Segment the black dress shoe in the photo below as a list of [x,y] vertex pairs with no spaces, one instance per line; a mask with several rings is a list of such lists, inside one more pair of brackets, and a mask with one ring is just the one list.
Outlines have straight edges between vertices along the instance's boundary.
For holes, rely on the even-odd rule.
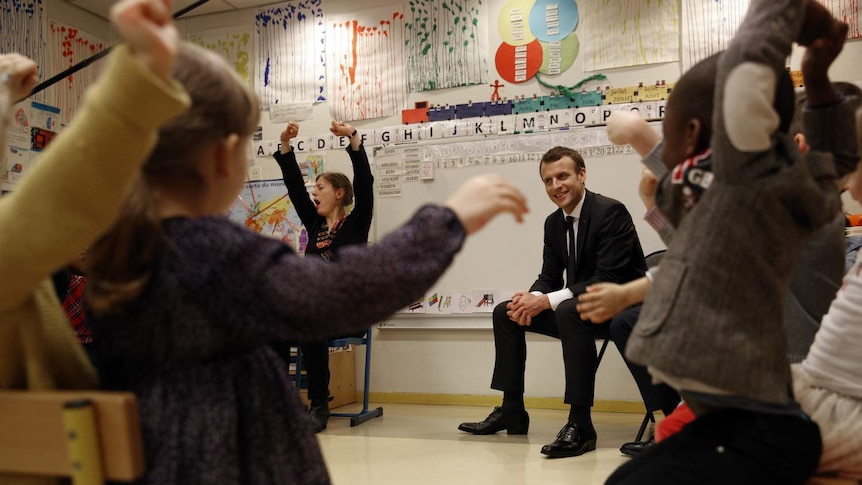
[[474,423],[468,422],[459,424],[458,429],[472,434],[483,435],[493,434],[499,431],[506,430],[509,435],[522,435],[527,434],[529,427],[529,415],[525,410],[512,412],[503,411],[502,407],[496,407],[484,421]]
[[328,402],[325,402],[317,406],[312,407],[309,412],[313,430],[314,433],[318,433],[325,429],[331,414],[328,406]]
[[646,448],[656,444],[655,439],[653,434],[647,441],[633,442],[629,442],[622,445],[620,449],[621,453],[628,456],[634,456],[640,453],[646,449]]
[[578,456],[596,449],[596,440],[597,436],[594,428],[588,429],[576,424],[571,423],[567,423],[559,432],[556,439],[553,443],[543,446],[541,453],[552,458],[557,458]]

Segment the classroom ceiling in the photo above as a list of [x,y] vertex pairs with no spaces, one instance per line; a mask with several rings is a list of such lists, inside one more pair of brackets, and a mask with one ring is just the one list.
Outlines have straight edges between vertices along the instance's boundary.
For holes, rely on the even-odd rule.
[[[262,6],[274,3],[277,0],[210,0],[185,14],[182,18],[194,16]],[[103,18],[108,18],[110,7],[118,0],[67,0],[68,2]],[[193,4],[199,0],[172,0],[172,6],[174,13]]]

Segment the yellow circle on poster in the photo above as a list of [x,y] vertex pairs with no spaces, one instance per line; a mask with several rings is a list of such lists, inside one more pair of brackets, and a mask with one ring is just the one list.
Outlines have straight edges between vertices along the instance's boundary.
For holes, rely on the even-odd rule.
[[543,55],[543,61],[541,66],[538,71],[543,74],[550,75],[561,74],[570,68],[574,63],[579,53],[580,43],[576,34],[573,32],[559,42],[540,42],[542,47]]
[[521,46],[526,45],[535,40],[535,36],[531,31],[529,27],[529,22],[530,12],[536,0],[510,0],[503,5],[498,16],[498,31],[503,41],[512,46]]

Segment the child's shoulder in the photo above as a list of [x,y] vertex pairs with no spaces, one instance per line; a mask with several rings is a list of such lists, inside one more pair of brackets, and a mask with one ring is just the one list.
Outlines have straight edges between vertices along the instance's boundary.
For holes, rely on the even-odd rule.
[[235,223],[225,217],[219,216],[217,217],[185,218],[168,219],[164,223],[164,227],[170,239],[185,252],[197,252],[203,255],[227,253],[251,244],[259,236],[247,228]]

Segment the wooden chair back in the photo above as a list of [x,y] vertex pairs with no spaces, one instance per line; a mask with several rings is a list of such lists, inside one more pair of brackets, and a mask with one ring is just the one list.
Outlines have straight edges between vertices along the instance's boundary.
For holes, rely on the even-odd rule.
[[0,391],[0,474],[38,475],[71,477],[74,485],[101,483],[105,480],[120,481],[132,481],[143,475],[144,463],[141,429],[137,402],[134,394],[125,392],[73,391],[32,392],[28,391]]

